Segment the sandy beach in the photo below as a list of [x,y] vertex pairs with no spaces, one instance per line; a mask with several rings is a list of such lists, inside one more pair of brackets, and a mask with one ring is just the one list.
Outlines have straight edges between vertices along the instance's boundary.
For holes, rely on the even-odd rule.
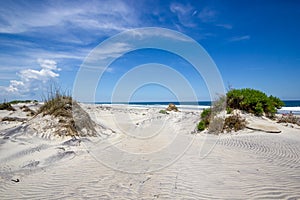
[[[0,125],[0,199],[300,199],[300,131],[299,127],[286,126],[266,119],[253,117],[249,120],[253,124],[263,124],[281,131],[278,133],[268,133],[261,131],[246,129],[238,132],[216,135],[201,133],[195,134],[196,127],[201,111],[188,109],[166,114],[159,113],[160,108],[119,105],[98,105],[80,104],[84,110],[88,113],[93,121],[101,127],[96,137],[63,137],[51,136],[52,132],[51,128],[41,129],[43,123],[49,123],[46,118],[31,119],[19,108],[22,104],[16,104],[16,111],[1,111],[0,118],[11,116],[25,119],[20,121],[2,121]],[[38,105],[26,104],[33,110],[37,109]]]

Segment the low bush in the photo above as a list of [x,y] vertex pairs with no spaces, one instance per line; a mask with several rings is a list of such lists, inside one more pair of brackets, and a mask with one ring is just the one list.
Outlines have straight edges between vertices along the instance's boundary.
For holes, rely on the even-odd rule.
[[206,129],[208,126],[210,121],[211,115],[211,109],[209,108],[205,109],[204,108],[201,114],[201,121],[199,122],[197,127],[198,131],[202,131]]
[[204,121],[202,119],[198,124],[197,129],[198,131],[202,131],[206,129],[206,126]]
[[241,130],[245,128],[246,127],[246,123],[245,119],[244,119],[239,115],[235,114],[237,115],[231,115],[225,118],[225,122],[224,124],[223,131],[230,132],[234,130],[235,131]]
[[230,90],[227,94],[227,107],[229,107],[233,109],[237,109],[245,111],[249,113],[252,113],[258,116],[261,116],[265,114],[266,116],[272,118],[275,116],[277,109],[280,109],[284,104],[279,98],[272,96],[272,95],[268,97],[266,94],[260,91],[252,89],[246,88],[244,89],[236,89]]

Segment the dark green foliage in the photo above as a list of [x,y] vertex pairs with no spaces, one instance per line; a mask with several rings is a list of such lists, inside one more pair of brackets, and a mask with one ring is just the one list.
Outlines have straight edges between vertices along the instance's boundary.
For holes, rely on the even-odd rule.
[[0,106],[0,110],[6,110],[11,111],[15,111],[15,108],[12,107],[10,103],[3,102],[5,103],[1,103]]
[[223,129],[224,130],[228,131],[226,132],[231,132],[232,130],[236,131],[244,129],[246,127],[246,123],[245,119],[242,118],[238,115],[232,115],[230,116],[229,116],[225,118],[225,121]]
[[208,127],[210,121],[211,113],[211,108],[207,108],[209,109],[204,109],[201,114],[201,120],[198,125],[197,128],[199,131],[203,131],[204,129]]
[[262,116],[264,114],[269,117],[274,117],[275,113],[276,113],[277,109],[281,108],[284,104],[279,98],[272,96],[269,97],[264,93],[260,91],[252,89],[246,88],[244,89],[236,89],[230,90],[227,94],[227,107],[229,107],[233,109],[239,109],[247,112],[252,113],[258,116]]
[[202,119],[198,124],[197,129],[199,130],[197,131],[201,131],[205,130],[206,126],[204,121]]
[[226,113],[229,114],[231,114],[233,110],[232,108],[228,107],[226,109]]
[[209,108],[205,109],[204,109],[201,114],[201,119],[208,123],[209,123],[209,121],[211,114],[211,109]]

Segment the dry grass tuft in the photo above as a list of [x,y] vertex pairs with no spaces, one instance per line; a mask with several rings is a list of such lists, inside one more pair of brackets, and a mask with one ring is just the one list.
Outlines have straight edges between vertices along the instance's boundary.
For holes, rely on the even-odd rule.
[[239,130],[241,130],[245,128],[246,128],[246,120],[239,115],[237,114],[233,115],[231,115],[225,118],[225,122],[224,124],[223,131],[225,130],[226,132],[230,132],[234,130],[235,132]]
[[12,104],[5,102],[3,103],[1,103],[0,106],[0,110],[6,110],[11,111],[15,111],[15,108],[10,105]]
[[282,115],[281,118],[278,119],[278,123],[289,123],[296,124],[300,126],[300,117],[298,117],[292,114],[287,114],[289,115]]
[[96,132],[95,128],[96,124],[91,120],[89,116],[79,105],[76,101],[74,101],[70,95],[64,94],[57,89],[50,91],[44,104],[40,108],[36,114],[42,114],[43,116],[48,115],[53,116],[60,119],[58,121],[60,128],[54,132],[60,136],[95,136]]

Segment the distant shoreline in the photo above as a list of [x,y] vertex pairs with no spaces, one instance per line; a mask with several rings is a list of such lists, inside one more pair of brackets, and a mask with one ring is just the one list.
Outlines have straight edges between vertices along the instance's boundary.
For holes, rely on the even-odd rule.
[[[183,101],[181,102],[177,101],[173,101],[169,100],[171,101],[147,101],[129,102],[95,102],[95,104],[120,104],[139,105],[168,105],[169,103],[173,103],[176,105],[189,105],[198,106],[196,105],[203,106],[209,106],[211,105],[211,101],[197,101],[199,102],[191,101]],[[300,100],[283,100],[283,101],[285,104],[284,108],[285,107],[300,107]],[[88,103],[90,102],[86,102],[84,103]]]

